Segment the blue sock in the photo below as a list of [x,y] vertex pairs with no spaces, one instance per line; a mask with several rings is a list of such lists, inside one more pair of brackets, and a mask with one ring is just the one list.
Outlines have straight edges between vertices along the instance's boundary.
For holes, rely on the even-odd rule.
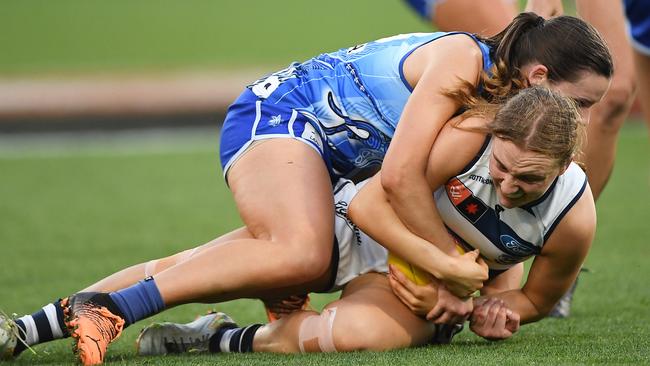
[[127,325],[133,324],[137,321],[158,313],[165,308],[162,298],[152,276],[147,278],[139,282],[132,286],[109,294],[110,297],[118,307],[124,316]]

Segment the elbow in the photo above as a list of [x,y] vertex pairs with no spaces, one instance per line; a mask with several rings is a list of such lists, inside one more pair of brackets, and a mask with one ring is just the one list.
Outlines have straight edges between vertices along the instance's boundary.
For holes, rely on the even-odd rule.
[[382,169],[381,178],[381,185],[389,200],[398,196],[398,194],[405,191],[404,188],[409,186],[409,179],[412,179],[412,171],[409,175],[407,169],[391,168],[387,167]]

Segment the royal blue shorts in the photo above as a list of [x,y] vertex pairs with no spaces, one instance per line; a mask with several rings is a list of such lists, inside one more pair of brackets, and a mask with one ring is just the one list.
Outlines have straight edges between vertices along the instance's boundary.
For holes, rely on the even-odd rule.
[[646,0],[625,0],[624,3],[628,29],[633,47],[638,51],[646,55],[650,56],[650,1]]
[[274,104],[261,99],[247,88],[229,108],[221,131],[220,156],[224,177],[232,165],[247,149],[253,142],[273,138],[291,138],[305,143],[319,153],[323,159],[333,180],[338,179],[332,171],[331,159],[326,137],[318,123],[305,111],[299,111],[291,107],[305,103],[302,101],[285,100],[286,102]]
[[404,0],[412,9],[424,19],[429,21],[433,20],[434,14],[434,7],[437,0]]

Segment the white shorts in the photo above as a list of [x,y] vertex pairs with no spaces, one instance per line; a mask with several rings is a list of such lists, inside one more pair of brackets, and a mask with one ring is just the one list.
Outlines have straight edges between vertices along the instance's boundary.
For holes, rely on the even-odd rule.
[[348,180],[340,179],[336,185],[334,191],[335,213],[335,235],[338,246],[338,262],[333,264],[337,268],[335,281],[330,292],[338,291],[353,279],[363,274],[371,272],[388,273],[387,260],[387,250],[364,233],[349,220],[347,216],[349,204],[360,188],[364,185],[365,181],[356,185]]

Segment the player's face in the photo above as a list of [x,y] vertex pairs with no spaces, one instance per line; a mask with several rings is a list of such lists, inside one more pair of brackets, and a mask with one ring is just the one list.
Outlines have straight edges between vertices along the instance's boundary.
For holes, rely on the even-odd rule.
[[551,82],[547,81],[542,83],[551,89],[558,92],[562,95],[571,98],[576,102],[583,120],[587,123],[589,122],[590,108],[602,99],[609,87],[611,80],[605,77],[592,72],[585,71],[581,73],[578,79],[572,82],[565,81],[557,82]]
[[556,177],[563,172],[554,159],[542,154],[521,149],[512,142],[495,137],[490,160],[490,172],[500,204],[506,208],[520,207],[532,202],[541,197],[548,189]]

